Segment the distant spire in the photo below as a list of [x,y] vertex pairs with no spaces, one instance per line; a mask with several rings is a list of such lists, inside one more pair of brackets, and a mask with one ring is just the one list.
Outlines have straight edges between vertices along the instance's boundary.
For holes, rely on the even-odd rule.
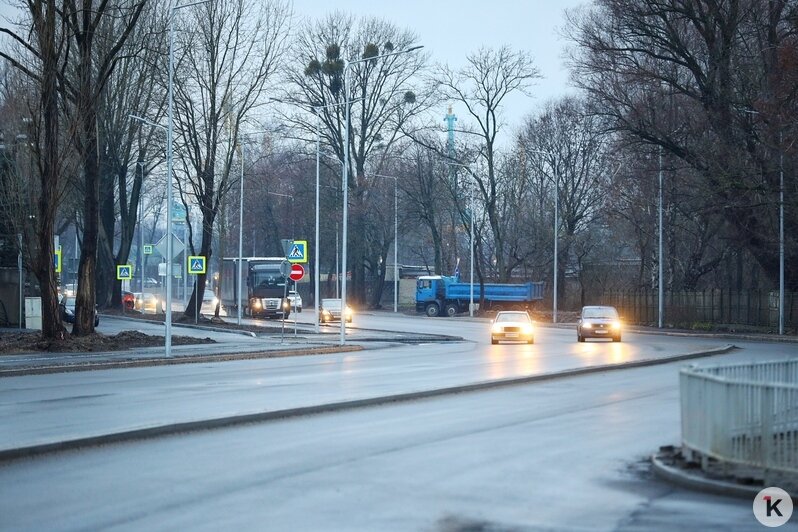
[[451,159],[455,158],[454,128],[454,122],[457,122],[457,117],[453,114],[451,105],[449,105],[448,112],[444,120],[447,122],[448,137],[447,140],[447,154]]

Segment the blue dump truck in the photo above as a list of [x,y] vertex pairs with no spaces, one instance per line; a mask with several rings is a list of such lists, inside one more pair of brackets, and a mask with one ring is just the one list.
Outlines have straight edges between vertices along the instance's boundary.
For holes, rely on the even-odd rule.
[[[442,315],[452,317],[462,312],[468,311],[470,300],[471,284],[460,282],[458,277],[450,276],[422,276],[417,279],[416,298],[416,311],[425,312],[427,316],[434,317]],[[521,284],[484,284],[484,301],[486,309],[505,310],[509,309],[522,310],[528,309],[537,301],[543,299],[544,282],[528,282]],[[480,299],[480,285],[476,282],[473,286],[474,294],[474,302],[478,303]]]

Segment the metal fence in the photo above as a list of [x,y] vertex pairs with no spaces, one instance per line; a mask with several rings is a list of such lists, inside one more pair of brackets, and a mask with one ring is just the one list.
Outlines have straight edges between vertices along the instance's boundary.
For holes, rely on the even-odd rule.
[[680,370],[682,449],[688,459],[701,462],[702,468],[733,476],[761,479],[765,485],[777,485],[789,491],[798,489],[798,359],[791,360],[705,367],[689,366]]
[[[779,319],[778,298],[778,291],[734,291],[715,289],[702,291],[665,291],[664,306],[664,319],[667,324],[687,328],[708,324],[743,325],[757,327],[777,327]],[[658,295],[656,291],[642,290],[627,290],[625,291],[607,291],[589,298],[587,304],[614,305],[627,323],[652,324],[658,322]],[[795,293],[787,292],[785,296],[785,327],[794,329],[798,324],[798,298]]]

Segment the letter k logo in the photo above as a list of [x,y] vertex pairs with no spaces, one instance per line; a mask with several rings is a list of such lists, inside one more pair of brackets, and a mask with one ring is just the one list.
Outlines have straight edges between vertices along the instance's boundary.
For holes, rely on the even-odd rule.
[[771,517],[774,511],[779,517],[783,517],[783,515],[779,509],[778,510],[778,506],[782,501],[782,499],[777,499],[775,503],[772,502],[772,497],[768,495],[763,497],[766,502],[766,516]]
[[789,493],[778,487],[772,486],[759,491],[754,499],[753,504],[753,512],[758,522],[766,527],[779,527],[787,523],[791,518],[793,511],[793,501]]

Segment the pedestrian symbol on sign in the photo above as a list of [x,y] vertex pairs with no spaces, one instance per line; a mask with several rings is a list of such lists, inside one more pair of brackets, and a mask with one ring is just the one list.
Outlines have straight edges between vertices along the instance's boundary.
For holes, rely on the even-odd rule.
[[304,263],[308,261],[307,256],[307,241],[303,240],[296,240],[291,244],[290,249],[287,255],[288,260],[293,263]]
[[191,274],[206,274],[206,256],[188,256],[189,272]]
[[132,280],[132,267],[129,265],[117,265],[117,280]]

